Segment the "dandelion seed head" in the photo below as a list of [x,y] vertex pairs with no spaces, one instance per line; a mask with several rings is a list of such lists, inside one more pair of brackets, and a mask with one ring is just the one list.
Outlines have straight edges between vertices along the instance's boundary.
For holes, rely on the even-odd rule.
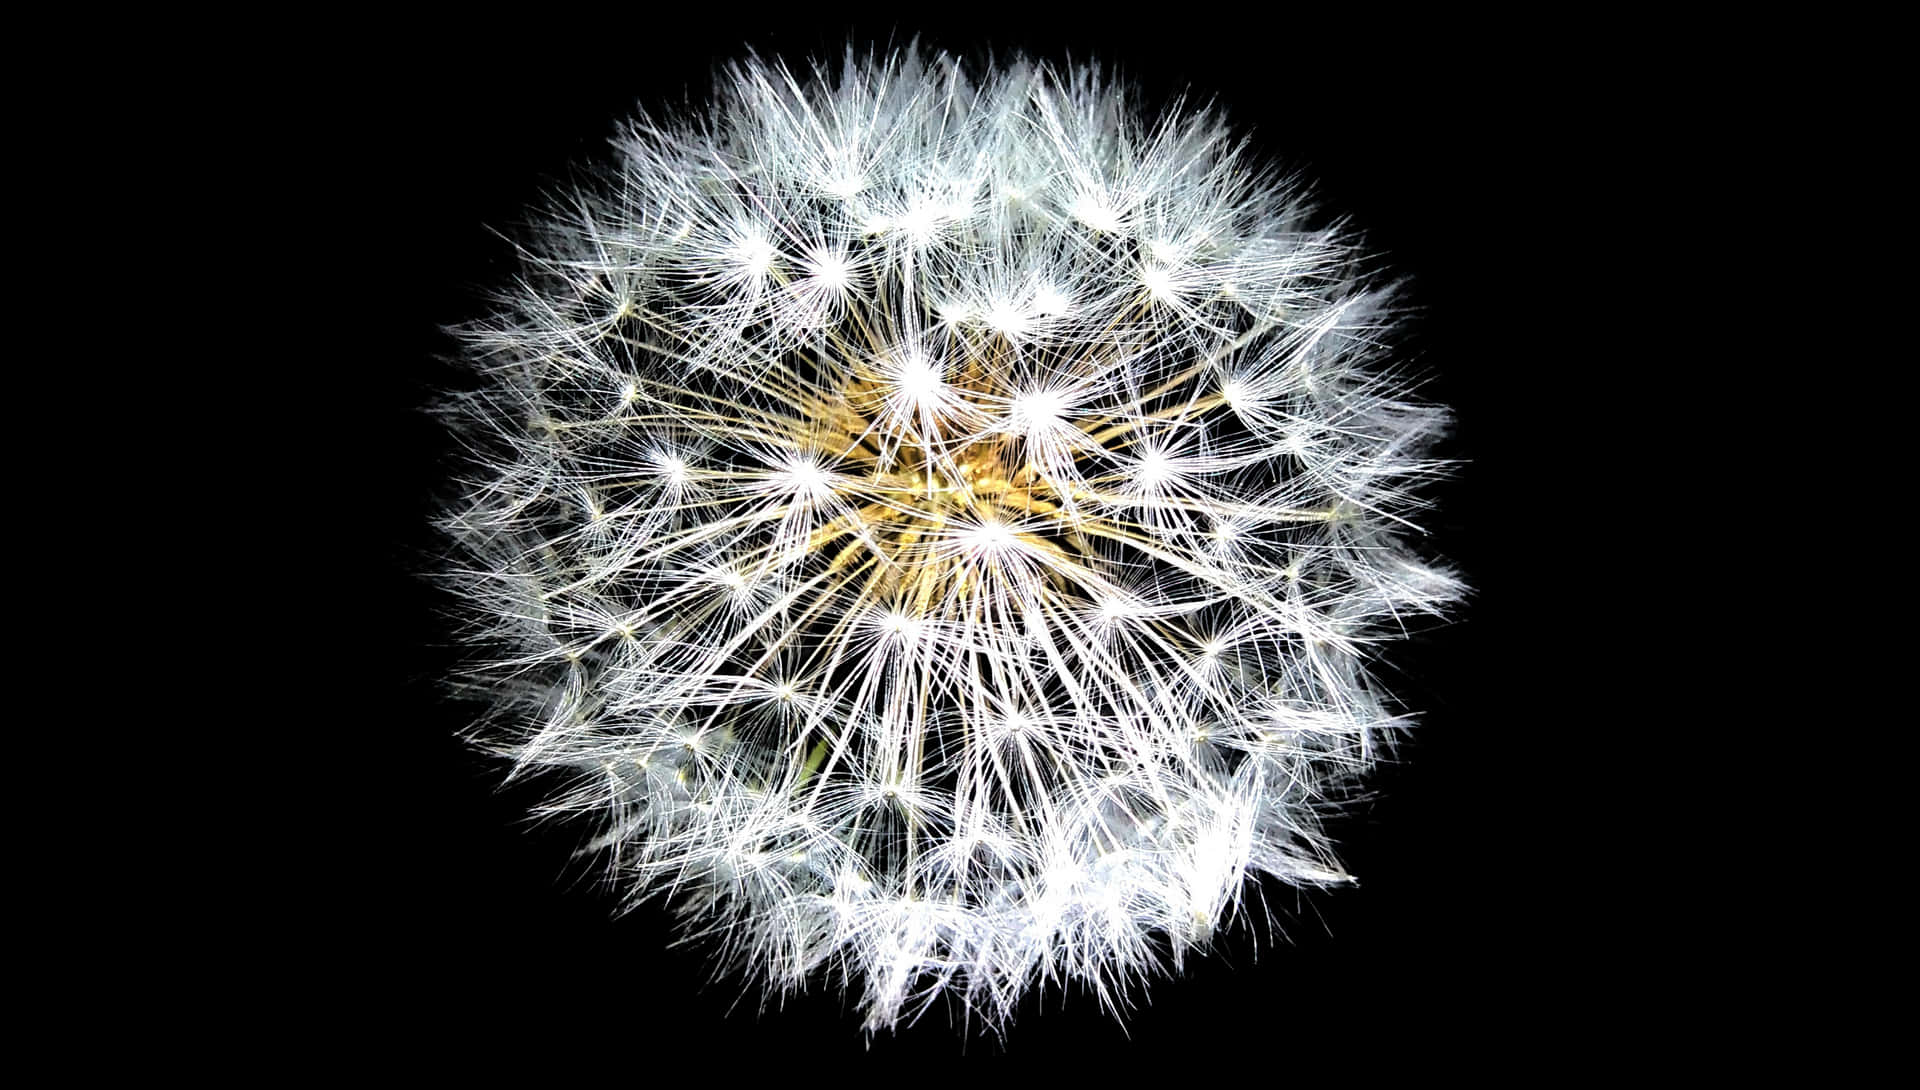
[[1156,238],[1147,241],[1145,248],[1152,260],[1160,266],[1174,266],[1182,262],[1185,256],[1183,248],[1163,239]]
[[989,557],[1001,555],[1018,546],[1018,535],[1013,527],[995,518],[987,518],[962,528],[957,536],[967,550],[976,554]]
[[741,272],[756,280],[764,277],[771,269],[779,252],[771,242],[754,234],[748,234],[739,238],[730,251],[730,256]]
[[850,286],[852,281],[852,270],[848,261],[836,253],[824,252],[811,257],[807,264],[807,274],[812,281],[823,288],[836,293],[842,292]]
[[1054,390],[1036,390],[1017,395],[1011,402],[1010,417],[1015,434],[1031,435],[1044,433],[1061,425],[1065,421],[1068,405],[1066,392]]
[[704,117],[642,119],[621,134],[615,160],[527,241],[517,295],[465,335],[483,390],[450,399],[472,458],[467,496],[445,521],[467,560],[457,588],[476,644],[471,688],[489,695],[475,736],[517,768],[560,784],[543,811],[595,823],[613,877],[633,903],[670,894],[690,933],[772,997],[818,985],[849,987],[874,1031],[949,997],[997,1027],[1037,983],[1085,984],[1110,1005],[1242,916],[1251,882],[1322,886],[1345,880],[1323,820],[1405,722],[1373,680],[1369,648],[1458,599],[1460,582],[1414,550],[1422,487],[1445,467],[1421,453],[1446,420],[1393,376],[1391,307],[1338,226],[1318,227],[1299,187],[1267,169],[1213,112],[1139,116],[1127,89],[1099,72],[1022,64],[987,72],[910,49],[802,74],[755,61],[731,69]]
[[936,411],[946,408],[950,403],[944,378],[938,364],[918,354],[909,354],[887,365],[888,377],[895,389],[897,405],[909,413],[916,411]]
[[1055,286],[1043,284],[1035,290],[1032,302],[1033,312],[1039,316],[1049,318],[1065,316],[1071,311],[1071,301],[1065,292]]
[[948,299],[935,304],[935,312],[941,324],[953,330],[957,330],[962,326],[975,320],[978,311],[973,303],[963,299]]
[[774,479],[783,489],[808,499],[822,499],[833,495],[833,476],[821,465],[816,457],[809,454],[799,454],[785,459],[774,472]]
[[843,201],[851,201],[867,188],[865,179],[856,172],[849,170],[842,170],[827,177],[819,184],[823,191]]
[[879,627],[889,636],[902,641],[912,641],[918,639],[924,632],[924,621],[899,610],[891,610],[880,616],[878,620]]
[[1139,489],[1148,490],[1154,489],[1173,480],[1177,473],[1173,460],[1164,451],[1149,448],[1142,453],[1134,466],[1133,477]]
[[1159,265],[1149,265],[1141,272],[1141,281],[1146,290],[1154,299],[1164,302],[1172,300],[1176,294],[1174,274],[1169,268]]
[[692,466],[684,456],[667,449],[655,449],[647,455],[646,464],[651,465],[657,473],[673,486],[685,485],[691,478]]
[[1096,231],[1108,233],[1118,233],[1122,226],[1120,213],[1101,195],[1090,192],[1083,192],[1074,199],[1068,210],[1075,219]]
[[997,300],[991,304],[985,317],[986,324],[995,331],[1010,338],[1017,338],[1026,333],[1030,324],[1028,317],[1009,300]]

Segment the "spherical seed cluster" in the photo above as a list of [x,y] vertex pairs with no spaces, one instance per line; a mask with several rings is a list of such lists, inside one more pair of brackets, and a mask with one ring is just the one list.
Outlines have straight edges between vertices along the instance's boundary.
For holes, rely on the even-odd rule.
[[1256,165],[1214,115],[1180,108],[1147,120],[1099,73],[1024,65],[973,75],[953,59],[908,52],[799,76],[755,61],[732,68],[703,119],[631,124],[610,173],[555,208],[498,316],[463,333],[482,383],[450,403],[476,459],[466,501],[448,520],[467,557],[457,585],[487,656],[475,677],[491,707],[475,735],[525,770],[557,774],[548,810],[586,815],[635,898],[665,893],[721,957],[781,993],[824,980],[861,991],[869,1027],[888,1027],[945,993],[998,1022],[1036,981],[1088,983],[1106,1000],[1197,946],[1236,909],[1250,873],[1313,886],[1344,880],[1316,819],[1370,763],[1395,719],[1368,678],[1364,647],[1458,597],[1459,584],[1402,545],[1417,486],[1438,468],[1420,450],[1444,420],[1379,365],[1388,310],[1342,233],[1316,225],[1293,185]]

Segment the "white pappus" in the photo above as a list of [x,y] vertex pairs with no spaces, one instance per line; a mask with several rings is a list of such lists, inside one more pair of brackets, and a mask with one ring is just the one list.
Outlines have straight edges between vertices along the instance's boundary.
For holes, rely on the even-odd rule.
[[452,576],[478,660],[466,681],[487,706],[472,737],[554,787],[543,810],[597,822],[595,846],[634,900],[665,895],[718,958],[778,994],[824,985],[857,992],[870,1029],[891,1027],[945,995],[997,1026],[1036,983],[1085,985],[1118,1011],[1133,985],[1209,942],[1257,875],[1314,887],[1346,881],[1320,823],[1403,721],[1369,678],[1368,646],[1460,597],[1460,582],[1407,548],[1421,485],[1444,468],[1424,453],[1446,414],[1415,399],[1387,356],[1393,311],[1344,230],[1318,223],[1297,183],[1261,165],[1213,112],[1178,105],[1151,119],[1105,74],[1024,63],[983,70],[912,48],[797,73],[756,59],[730,68],[702,117],[634,120],[617,138],[617,162],[550,208],[493,316],[458,331],[479,381],[444,403],[469,456],[462,501],[444,517],[461,557]]

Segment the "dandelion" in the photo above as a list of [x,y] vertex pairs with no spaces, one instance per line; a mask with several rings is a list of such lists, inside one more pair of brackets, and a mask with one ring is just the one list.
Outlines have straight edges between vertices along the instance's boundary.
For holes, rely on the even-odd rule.
[[1458,598],[1460,583],[1410,550],[1421,485],[1443,467],[1421,453],[1445,414],[1414,400],[1388,360],[1391,302],[1341,231],[1318,225],[1295,184],[1261,167],[1216,115],[1180,106],[1149,120],[1101,73],[1022,64],[986,72],[912,50],[799,74],[757,60],[732,67],[702,120],[632,122],[608,173],[552,210],[495,316],[461,331],[478,387],[447,402],[473,458],[464,501],[445,519],[464,557],[456,582],[479,651],[480,742],[554,787],[542,812],[579,816],[633,901],[666,895],[717,956],[777,995],[823,984],[858,991],[869,1029],[890,1027],[948,996],[997,1026],[1034,985],[1084,984],[1118,1011],[1135,985],[1209,943],[1259,876],[1306,887],[1346,881],[1322,822],[1403,721],[1369,676],[1369,647]]

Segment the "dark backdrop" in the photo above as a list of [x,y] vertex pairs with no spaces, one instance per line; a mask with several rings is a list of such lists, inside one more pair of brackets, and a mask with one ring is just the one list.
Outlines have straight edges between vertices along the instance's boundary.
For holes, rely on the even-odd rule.
[[1558,795],[1574,773],[1565,743],[1595,694],[1556,692],[1555,669],[1576,623],[1541,579],[1556,565],[1550,482],[1570,457],[1553,421],[1580,333],[1553,308],[1581,309],[1561,271],[1606,237],[1605,213],[1583,196],[1585,161],[1609,151],[1587,112],[1597,91],[1557,71],[1579,44],[1563,30],[1519,44],[1471,21],[1401,22],[1386,14],[1330,26],[1277,13],[1169,12],[1145,23],[1114,8],[1079,20],[1012,13],[1003,25],[801,23],[695,13],[666,24],[638,9],[603,25],[577,15],[464,16],[457,32],[348,35],[309,86],[337,265],[325,304],[353,344],[333,380],[352,394],[343,453],[362,480],[349,534],[371,551],[378,589],[355,684],[378,690],[346,730],[367,742],[337,786],[340,862],[316,944],[342,1039],[488,1054],[567,1047],[707,1068],[739,1050],[810,1063],[860,1055],[956,1055],[964,1044],[938,1009],[920,1025],[865,1041],[856,1015],[827,990],[763,1012],[727,980],[709,985],[699,950],[672,949],[665,914],[648,909],[620,918],[596,874],[569,863],[575,831],[526,828],[527,794],[497,789],[498,773],[453,740],[466,712],[441,700],[435,682],[451,660],[434,590],[416,576],[435,544],[426,527],[447,441],[420,410],[456,373],[437,360],[454,348],[439,326],[482,314],[481,291],[511,273],[511,248],[499,238],[571,163],[593,160],[630,106],[701,98],[715,65],[751,46],[789,58],[921,32],[929,45],[1104,59],[1160,96],[1188,86],[1217,96],[1266,151],[1314,178],[1327,206],[1347,211],[1421,307],[1403,342],[1431,375],[1428,395],[1456,407],[1458,430],[1443,453],[1462,459],[1425,547],[1461,566],[1476,590],[1456,622],[1387,651],[1388,687],[1425,716],[1396,762],[1374,777],[1379,795],[1335,826],[1358,888],[1305,896],[1269,888],[1285,937],[1224,936],[1218,953],[1153,986],[1122,1031],[1085,994],[1035,996],[1006,1039],[964,1041],[968,1055],[1081,1056],[1116,1049],[1229,1063],[1327,1059],[1356,1076],[1447,1054],[1495,1062],[1572,1055],[1552,1045],[1600,1004],[1588,913],[1566,894],[1575,849]]

